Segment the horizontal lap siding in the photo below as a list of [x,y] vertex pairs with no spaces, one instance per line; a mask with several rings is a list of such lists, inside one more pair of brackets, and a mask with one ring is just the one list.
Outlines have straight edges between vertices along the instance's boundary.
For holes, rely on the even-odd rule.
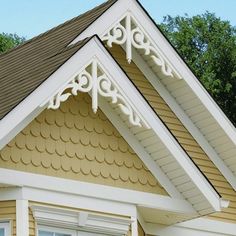
[[[174,113],[144,76],[142,73],[133,62],[128,64],[125,58],[124,52],[121,48],[117,46],[113,46],[110,50],[112,54],[126,72],[131,80],[142,94],[147,101],[152,107],[156,113],[158,115],[178,141],[179,143],[187,153],[192,160],[196,164],[225,200],[231,200],[230,207],[222,212],[214,214],[210,217],[214,217],[217,219],[222,219],[228,221],[232,221],[236,222],[236,193],[228,183],[227,181],[220,172],[210,160],[209,158]],[[189,109],[191,109],[191,102],[193,107],[195,99],[190,97],[192,96],[188,92],[184,97],[189,97],[191,101],[189,101]],[[178,174],[178,171],[173,170],[173,173],[170,174],[170,177],[175,178],[181,176],[181,173]],[[170,79],[168,83],[172,83],[178,87],[174,79],[172,80]],[[181,85],[177,90],[184,90],[187,88],[181,88]],[[207,124],[211,124],[208,121],[207,117],[205,117]],[[190,190],[189,197],[192,197]],[[199,119],[201,119],[201,115],[199,115]],[[198,107],[197,109],[203,109]],[[180,190],[185,190],[184,188]],[[204,214],[204,209],[202,211]],[[198,117],[195,118],[198,120]]]
[[16,234],[16,202],[14,201],[0,201],[0,220],[10,220],[12,224],[12,235],[15,236]]

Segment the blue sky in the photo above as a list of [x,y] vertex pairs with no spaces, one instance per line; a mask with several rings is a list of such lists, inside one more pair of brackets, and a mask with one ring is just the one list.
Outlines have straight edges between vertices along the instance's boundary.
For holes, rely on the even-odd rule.
[[[16,33],[21,36],[24,36],[28,39],[41,33],[57,25],[82,13],[105,1],[103,0],[0,0],[1,5],[0,14],[0,32],[12,33]],[[157,22],[161,22],[163,16],[168,14],[172,16],[189,14],[190,16],[203,13],[207,10],[214,13],[218,16],[225,20],[229,20],[231,24],[236,26],[236,0],[140,0],[143,5],[150,14]]]

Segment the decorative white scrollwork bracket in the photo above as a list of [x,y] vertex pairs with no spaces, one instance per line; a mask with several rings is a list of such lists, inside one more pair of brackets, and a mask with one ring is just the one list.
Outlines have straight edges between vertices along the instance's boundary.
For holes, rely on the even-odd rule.
[[72,95],[76,96],[79,92],[83,92],[90,93],[92,100],[92,108],[95,114],[98,108],[98,95],[110,99],[111,103],[116,105],[120,108],[123,113],[129,117],[129,121],[132,125],[136,126],[149,128],[148,124],[145,121],[138,112],[136,112],[131,104],[122,94],[119,89],[111,79],[107,75],[101,67],[95,58],[91,63],[77,75],[54,96],[49,100],[48,105],[48,109],[57,109],[60,107],[60,103],[65,101]]
[[146,55],[150,56],[156,65],[160,68],[163,75],[169,77],[173,77],[181,79],[181,76],[168,64],[159,51],[151,42],[145,33],[138,24],[137,22],[130,13],[126,13],[128,14],[100,38],[105,41],[109,47],[112,47],[112,44],[125,45],[126,56],[129,63],[131,62],[132,58],[132,46],[137,49],[142,49]]

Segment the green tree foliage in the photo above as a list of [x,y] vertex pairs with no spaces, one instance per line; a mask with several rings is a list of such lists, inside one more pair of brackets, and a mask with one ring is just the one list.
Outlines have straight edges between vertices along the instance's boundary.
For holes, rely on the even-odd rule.
[[20,37],[16,34],[9,34],[3,33],[1,34],[0,35],[0,54],[4,52],[8,51],[8,50],[13,48],[25,41],[25,38],[24,37]]
[[160,28],[192,70],[222,109],[236,126],[236,28],[231,26],[228,21],[223,21],[211,13],[207,12],[204,14],[191,17],[187,15],[183,17],[177,16],[178,17],[165,16]]

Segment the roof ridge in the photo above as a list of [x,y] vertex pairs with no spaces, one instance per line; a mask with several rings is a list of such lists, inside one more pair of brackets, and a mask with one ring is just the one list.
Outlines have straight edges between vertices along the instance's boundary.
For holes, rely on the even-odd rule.
[[[48,30],[47,31],[40,34],[28,40],[27,40],[21,44],[5,52],[0,54],[0,59],[4,56],[9,54],[19,49],[32,42],[33,41],[38,40],[36,39],[41,38],[46,35],[47,35],[52,32],[62,27],[63,27],[72,22],[79,19],[79,18],[84,16],[88,14],[92,11],[96,10],[96,9],[101,7],[108,3],[108,2],[115,1],[113,0],[108,0],[103,3],[81,14],[66,21],[65,22],[58,25]],[[116,1],[118,0],[115,0]]]

